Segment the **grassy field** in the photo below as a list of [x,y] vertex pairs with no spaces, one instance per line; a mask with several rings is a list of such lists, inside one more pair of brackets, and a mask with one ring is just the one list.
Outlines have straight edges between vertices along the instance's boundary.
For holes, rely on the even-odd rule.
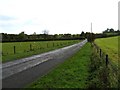
[[[1,54],[2,52],[2,62],[5,62],[18,59],[33,55],[38,54],[52,50],[66,46],[76,43],[80,42],[80,40],[67,40],[65,41],[47,41],[31,42],[16,42],[6,43],[2,43],[2,49]],[[15,54],[14,51],[14,45],[15,47]]]
[[104,33],[107,35],[117,35],[119,33],[112,33],[108,32],[110,33]]
[[[114,37],[104,38],[96,39],[95,42],[102,50],[104,52],[109,55],[109,57],[112,61],[112,62],[117,64],[118,62],[118,36]],[[119,37],[120,37],[120,36],[119,35]]]
[[36,81],[26,87],[27,88],[86,88],[88,87],[88,83],[89,81],[87,79],[89,75],[89,67],[91,52],[91,48],[89,43],[88,42],[85,46],[80,49],[78,53],[77,53],[67,60],[62,64],[61,64],[49,73],[46,75],[40,78]]

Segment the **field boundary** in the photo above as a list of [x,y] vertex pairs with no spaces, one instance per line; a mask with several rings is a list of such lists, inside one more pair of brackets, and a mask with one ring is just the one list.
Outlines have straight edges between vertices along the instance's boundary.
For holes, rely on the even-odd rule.
[[[109,70],[106,72],[110,73],[107,75],[110,75],[105,78],[108,78],[110,79],[110,83],[111,85],[109,86],[114,86],[113,83],[117,83],[118,85],[118,65],[116,65],[113,63],[112,63],[111,59],[110,59],[108,54],[102,51],[102,50],[99,46],[98,47],[96,43],[92,43],[93,49],[94,47],[96,54],[97,52],[99,59],[100,57],[100,61],[101,59],[103,63],[101,64],[105,64],[105,68],[103,69]],[[113,76],[110,76],[111,75]]]
[[72,45],[78,43],[82,41],[80,40],[76,40],[74,41],[65,41],[67,42],[63,41],[56,41],[42,42],[43,41],[37,42],[30,42],[24,43],[26,42],[12,43],[5,43],[1,45],[3,45],[2,50],[1,52],[0,50],[0,54],[2,55],[2,63],[3,63],[19,59],[27,57],[34,55],[41,54],[45,52],[51,51],[57,49]]

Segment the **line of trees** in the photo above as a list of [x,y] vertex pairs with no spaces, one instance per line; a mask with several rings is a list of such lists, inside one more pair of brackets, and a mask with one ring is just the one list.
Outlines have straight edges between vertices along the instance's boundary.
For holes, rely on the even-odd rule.
[[100,34],[95,34],[95,38],[102,38],[109,37],[116,36],[120,35],[120,30],[115,30],[112,28],[108,29],[110,28],[108,28],[101,33],[102,34],[98,33]]
[[79,40],[84,39],[88,36],[89,32],[84,33],[82,30],[81,34],[56,34],[52,35],[48,34],[48,31],[43,31],[43,34],[37,34],[34,32],[33,34],[29,35],[28,35],[23,32],[22,32],[18,34],[13,34],[1,33],[2,35],[2,42],[14,42],[19,41],[17,42],[22,41],[43,41],[58,40],[74,40],[81,39]]
[[86,32],[86,33],[82,31],[81,34],[68,34],[70,33],[66,34],[57,34],[51,35],[50,36],[49,31],[45,30],[44,29],[43,34],[37,34],[34,32],[33,34],[29,35],[28,35],[23,32],[22,32],[18,34],[13,34],[1,33],[2,35],[2,42],[13,42],[28,41],[43,41],[58,40],[79,40],[87,38],[89,42],[90,41],[92,40],[92,41],[96,38],[101,38],[115,36],[120,35],[120,30],[116,30],[116,31],[113,29],[112,28],[110,29],[107,28],[107,29],[103,31],[103,33],[96,34],[88,32]]
[[102,32],[105,33],[120,33],[120,30],[116,30],[116,31],[112,28],[109,29],[108,27],[105,31]]

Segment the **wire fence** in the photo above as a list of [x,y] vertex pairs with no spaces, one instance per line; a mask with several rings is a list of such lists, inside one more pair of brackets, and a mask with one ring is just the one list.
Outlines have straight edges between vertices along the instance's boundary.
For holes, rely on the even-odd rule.
[[40,42],[36,43],[38,42],[33,43],[35,42],[31,43],[25,43],[27,44],[23,43],[22,44],[20,43],[14,45],[13,43],[12,45],[10,44],[6,46],[3,46],[3,50],[1,52],[0,50],[0,54],[3,56],[12,55],[23,53],[27,52],[26,53],[33,51],[36,51],[41,50],[39,51],[46,49],[50,48],[48,49],[52,48],[51,49],[53,48],[62,47],[70,45],[77,43],[79,42],[77,41],[70,41],[64,42],[60,41],[62,42],[44,42],[38,43]]
[[[111,80],[111,83],[117,83],[118,85],[118,73],[119,75],[118,70],[118,65],[114,64],[111,59],[110,59],[108,54],[107,54],[98,46],[94,43],[92,43],[92,44],[95,49],[96,54],[97,53],[99,58],[101,59],[99,60],[103,60],[103,64],[107,65],[106,66],[107,69],[108,67],[109,72],[109,76]],[[111,84],[111,86],[112,86],[112,85]]]

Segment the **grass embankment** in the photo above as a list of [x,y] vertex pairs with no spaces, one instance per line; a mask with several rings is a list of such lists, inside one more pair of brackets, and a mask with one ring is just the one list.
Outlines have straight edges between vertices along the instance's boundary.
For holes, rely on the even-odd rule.
[[117,74],[115,73],[119,71],[114,70],[113,67],[114,66],[110,66],[112,65],[108,63],[108,64],[106,67],[105,58],[101,57],[100,56],[99,51],[98,53],[96,47],[93,46],[92,51],[91,59],[90,64],[90,75],[88,79],[90,83],[89,82],[89,87],[92,88],[114,88],[112,89],[116,88],[117,90],[118,86],[118,72]]
[[[2,62],[5,62],[18,59],[26,57],[33,55],[38,54],[52,50],[56,49],[70,45],[80,42],[80,40],[68,40],[64,41],[48,41],[32,42],[16,42],[6,43],[2,43],[2,52],[1,50],[2,54]],[[14,45],[15,47],[15,54],[14,51]]]
[[95,47],[93,45],[92,51],[89,68],[90,68],[89,73],[90,71],[90,74],[88,78],[89,82],[89,88],[108,88],[108,81],[107,77],[108,77],[107,74],[108,76],[108,72],[107,69],[105,65],[105,60],[102,60],[100,57],[98,52],[97,52]]
[[88,86],[88,84],[89,80],[88,82],[89,70],[90,59],[91,53],[91,47],[89,43],[88,43],[80,49],[78,53],[77,53],[73,56],[67,60],[62,64],[61,64],[56,68],[52,71],[46,75],[40,78],[36,81],[31,84],[32,85],[27,86],[27,88],[87,88]]
[[107,53],[109,57],[108,61],[109,59],[108,64],[106,68],[105,61],[105,57],[104,53],[100,59],[100,57],[99,53],[96,53],[95,51],[97,50],[94,50],[94,53],[92,56],[93,56],[94,63],[96,62],[100,63],[99,64],[95,66],[97,67],[99,68],[96,68],[94,72],[98,72],[96,73],[97,77],[95,78],[93,79],[95,79],[94,82],[96,82],[96,79],[102,82],[100,83],[99,81],[99,86],[97,83],[97,86],[106,88],[118,88],[120,87],[119,84],[118,79],[119,81],[119,76],[118,61],[119,56],[118,56],[120,52],[118,52],[119,47],[118,46],[118,41],[120,37],[120,36],[118,36],[114,37],[104,38],[96,39],[95,42],[102,50],[106,55]]
[[[95,42],[102,50],[104,52],[109,55],[109,57],[112,61],[113,63],[118,64],[118,36],[114,37],[104,38],[96,39]],[[119,37],[120,39],[120,36]]]

